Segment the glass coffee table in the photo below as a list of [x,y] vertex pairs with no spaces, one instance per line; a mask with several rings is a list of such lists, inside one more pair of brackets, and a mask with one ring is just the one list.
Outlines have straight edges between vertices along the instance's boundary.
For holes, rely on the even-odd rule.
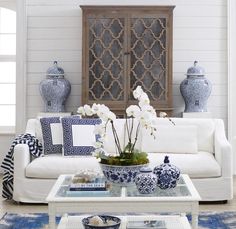
[[[176,188],[165,190],[157,189],[155,193],[146,195],[139,193],[135,186],[122,187],[114,185],[111,186],[110,192],[102,195],[98,195],[92,192],[83,192],[83,195],[69,192],[69,186],[71,183],[73,175],[60,175],[49,194],[46,200],[48,202],[49,222],[50,229],[56,229],[55,217],[58,215],[62,215],[71,213],[96,214],[110,213],[118,215],[121,215],[125,213],[135,214],[142,213],[146,213],[146,216],[158,213],[170,213],[179,214],[177,221],[182,222],[184,219],[183,213],[190,213],[192,216],[192,229],[198,229],[198,218],[200,197],[191,180],[188,175],[182,174]],[[67,219],[71,220],[70,215]],[[64,216],[61,221],[63,222]],[[60,223],[58,227],[60,229]]]

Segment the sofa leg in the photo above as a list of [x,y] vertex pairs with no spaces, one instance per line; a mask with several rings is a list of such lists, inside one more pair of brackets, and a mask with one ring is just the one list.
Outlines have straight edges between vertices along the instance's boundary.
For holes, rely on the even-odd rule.
[[203,205],[218,204],[227,204],[228,200],[220,200],[218,201],[200,201],[199,204]]

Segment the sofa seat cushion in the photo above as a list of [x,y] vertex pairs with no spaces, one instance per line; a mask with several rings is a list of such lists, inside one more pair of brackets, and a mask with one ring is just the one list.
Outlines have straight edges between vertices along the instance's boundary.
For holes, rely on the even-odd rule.
[[150,163],[149,164],[151,168],[153,168],[163,163],[165,155],[169,156],[170,163],[176,166],[180,169],[182,174],[187,174],[192,178],[206,178],[217,177],[221,176],[221,170],[220,166],[215,159],[213,154],[207,152],[201,151],[196,154],[179,154],[173,153],[175,154],[167,153],[149,153],[149,159]]
[[101,171],[100,168],[98,161],[94,156],[68,157],[64,157],[60,155],[57,155],[53,154],[55,155],[50,155],[34,159],[26,168],[26,177],[31,178],[53,179],[57,179],[59,175],[64,174],[75,174],[78,170],[92,169],[96,171]]

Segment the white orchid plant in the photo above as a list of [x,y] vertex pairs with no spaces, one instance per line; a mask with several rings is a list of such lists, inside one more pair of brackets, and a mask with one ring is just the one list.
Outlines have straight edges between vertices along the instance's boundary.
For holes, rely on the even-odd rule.
[[[97,158],[101,158],[101,163],[112,164],[123,164],[127,165],[127,159],[129,164],[144,164],[148,162],[147,154],[143,152],[139,152],[135,147],[138,137],[141,128],[146,128],[155,139],[156,125],[157,117],[155,109],[150,105],[150,101],[147,94],[143,90],[139,85],[133,92],[134,98],[138,100],[138,105],[130,105],[126,110],[126,128],[128,139],[128,143],[124,149],[122,149],[118,135],[114,125],[114,123],[116,116],[108,107],[103,104],[93,104],[92,106],[86,105],[82,106],[78,108],[77,113],[83,116],[97,116],[102,120],[102,124],[95,126],[95,134],[100,136],[95,143],[95,149],[94,154]],[[106,138],[106,134],[107,126],[111,122],[111,126],[117,151],[117,156],[112,156],[108,154],[103,150],[104,142]],[[160,117],[167,117],[167,114],[164,112],[160,112]],[[137,125],[134,124],[136,121]],[[131,137],[134,136],[134,139]]]

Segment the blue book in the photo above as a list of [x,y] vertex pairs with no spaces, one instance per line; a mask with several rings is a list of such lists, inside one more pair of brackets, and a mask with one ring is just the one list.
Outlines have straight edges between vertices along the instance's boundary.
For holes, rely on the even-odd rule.
[[70,184],[70,187],[73,188],[91,188],[95,187],[93,188],[102,187],[106,187],[106,182],[100,182],[98,183],[74,183]]
[[70,184],[69,190],[72,191],[106,191],[107,187],[106,189],[106,183],[105,181],[103,182],[87,183],[74,183]]
[[69,191],[105,191],[108,189],[105,187],[71,187],[70,186]]

